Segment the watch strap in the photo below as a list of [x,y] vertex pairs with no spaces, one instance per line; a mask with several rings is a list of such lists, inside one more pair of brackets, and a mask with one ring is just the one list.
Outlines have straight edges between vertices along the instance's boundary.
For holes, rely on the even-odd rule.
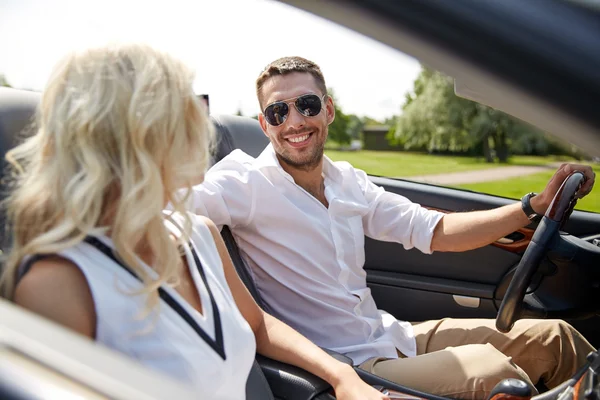
[[530,221],[538,221],[540,220],[542,216],[536,213],[533,209],[530,202],[531,198],[537,195],[536,193],[533,192],[526,194],[521,198],[521,207],[523,211]]

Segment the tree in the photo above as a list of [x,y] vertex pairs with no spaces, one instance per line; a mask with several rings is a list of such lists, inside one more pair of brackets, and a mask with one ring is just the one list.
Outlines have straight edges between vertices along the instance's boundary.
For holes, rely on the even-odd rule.
[[351,139],[352,140],[356,139],[360,139],[362,134],[365,123],[361,118],[351,113],[348,117],[348,123],[347,132]]
[[454,94],[453,80],[445,75],[424,67],[414,83],[413,93],[408,93],[392,139],[395,144],[403,145],[405,149],[425,150],[432,152],[461,152],[484,156],[488,162],[493,162],[496,156],[500,162],[507,162],[510,152],[510,144],[513,139],[527,137],[540,147],[539,142],[544,140],[543,134],[536,129],[502,112],[472,101],[461,98]]
[[3,74],[0,74],[0,87],[12,87],[8,82]]
[[349,144],[352,138],[349,133],[350,121],[350,117],[344,113],[339,106],[335,97],[334,93],[332,89],[330,89],[328,95],[333,99],[335,112],[335,118],[333,122],[329,125],[328,132],[328,139],[333,141],[339,144]]

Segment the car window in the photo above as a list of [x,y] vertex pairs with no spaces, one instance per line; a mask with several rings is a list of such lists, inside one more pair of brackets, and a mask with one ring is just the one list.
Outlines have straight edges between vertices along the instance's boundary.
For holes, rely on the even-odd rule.
[[[264,0],[234,0],[210,1],[172,0],[166,8],[163,2],[135,0],[124,2],[115,0],[97,1],[58,0],[51,2],[40,0],[7,0],[0,5],[0,84],[40,91],[54,63],[69,50],[112,41],[140,41],[173,53],[192,66],[196,73],[195,88],[198,94],[209,94],[211,112],[215,114],[234,114],[256,117],[260,111],[255,96],[254,81],[264,65],[280,56],[297,55],[316,61],[323,70],[330,93],[336,103],[336,118],[330,129],[326,153],[332,160],[345,160],[373,175],[405,179],[519,199],[524,193],[541,191],[558,165],[563,162],[591,163],[597,173],[600,169],[600,160],[592,160],[585,152],[498,111],[456,96],[452,79],[422,65],[416,60],[373,40],[321,18],[281,3]],[[578,209],[600,213],[600,190],[596,190],[576,205]]]
[[[414,78],[412,86],[404,95],[402,105],[398,113],[383,120],[376,120],[368,117],[360,119],[353,115],[340,114],[346,119],[348,138],[337,134],[331,138],[327,154],[334,160],[345,160],[373,175],[403,179],[518,199],[526,193],[542,191],[558,167],[563,163],[591,164],[595,172],[600,172],[600,160],[590,157],[585,151],[500,111],[455,95],[455,80],[437,71],[422,66]],[[577,209],[600,213],[600,196],[597,190],[577,203]]]

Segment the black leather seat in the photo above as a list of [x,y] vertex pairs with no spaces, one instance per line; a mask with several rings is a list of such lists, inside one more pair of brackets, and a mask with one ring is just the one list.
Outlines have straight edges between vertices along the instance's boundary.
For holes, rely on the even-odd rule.
[[[256,120],[246,117],[223,115],[211,117],[216,130],[217,141],[215,154],[213,158],[214,163],[219,161],[235,149],[239,149],[256,158],[264,149],[268,145],[269,141]],[[240,254],[237,244],[229,227],[223,226],[221,233],[238,274],[259,306],[268,312],[269,310],[268,305],[262,300],[245,264]]]
[[[216,130],[216,138],[217,142],[213,162],[216,163],[226,156],[235,149],[241,149],[248,154],[256,158],[268,144],[269,140],[263,132],[258,122],[250,118],[237,116],[220,115],[211,117]],[[238,274],[255,300],[264,310],[268,311],[268,307],[262,300],[250,276],[246,266],[239,252],[237,244],[228,226],[224,226],[221,232],[223,238]]]

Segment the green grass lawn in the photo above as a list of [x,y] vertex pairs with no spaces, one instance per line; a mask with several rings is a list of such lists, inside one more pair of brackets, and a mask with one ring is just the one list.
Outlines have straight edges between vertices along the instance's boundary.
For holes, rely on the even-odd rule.
[[[479,170],[496,167],[513,165],[540,166],[554,162],[571,161],[567,158],[557,157],[513,156],[507,164],[489,164],[482,158],[451,156],[434,156],[425,154],[404,152],[366,151],[356,151],[358,152],[326,150],[326,154],[334,161],[348,161],[355,167],[363,170],[372,175],[391,177],[408,177],[413,176]],[[500,196],[518,199],[524,194],[531,191],[540,192],[545,186],[554,171],[549,171],[514,179],[473,184],[455,185],[457,187]],[[600,182],[592,193],[585,198],[579,201],[576,208],[582,210],[600,212]],[[594,169],[596,173],[600,177],[600,164],[595,164]]]
[[348,161],[356,168],[361,169],[372,175],[391,177],[408,177],[413,176],[478,170],[507,165],[526,165],[530,166],[545,165],[552,162],[563,161],[555,157],[513,156],[507,164],[489,164],[482,158],[455,156],[435,156],[419,153],[384,151],[346,151],[326,150],[325,154],[335,161]]
[[442,173],[447,172],[456,172],[490,168],[489,164],[471,157],[435,156],[423,154],[400,152],[370,151],[338,151],[328,150],[325,154],[334,161],[347,161],[352,164],[355,168],[361,169],[369,174],[374,175],[392,177],[400,177]]
[[[554,173],[550,171],[521,177],[517,179],[512,179],[500,181],[494,181],[482,183],[455,185],[457,187],[510,198],[519,199],[524,194],[531,191],[540,193]],[[597,212],[600,212],[600,184],[596,183],[593,191],[583,199],[579,199],[575,209]],[[593,166],[597,176],[600,176],[600,163]]]

